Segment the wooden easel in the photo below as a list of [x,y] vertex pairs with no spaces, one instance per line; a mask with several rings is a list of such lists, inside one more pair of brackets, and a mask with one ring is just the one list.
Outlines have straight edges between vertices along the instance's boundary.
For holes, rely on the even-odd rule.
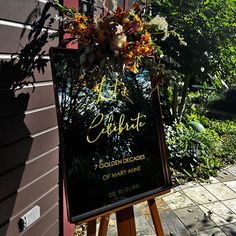
[[[118,211],[116,213],[117,224],[118,236],[136,236],[136,232],[134,214],[133,206],[130,206],[126,208]],[[164,234],[159,215],[154,197],[153,199],[147,200],[148,204],[151,215],[157,236],[164,236]],[[109,219],[110,214],[101,217],[100,225],[99,229],[98,236],[106,236],[107,234]],[[96,236],[96,219],[89,221],[88,224],[87,236]]]

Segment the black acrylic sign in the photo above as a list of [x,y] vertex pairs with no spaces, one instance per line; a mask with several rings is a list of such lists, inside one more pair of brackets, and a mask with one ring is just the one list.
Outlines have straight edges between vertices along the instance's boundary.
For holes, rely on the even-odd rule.
[[119,76],[118,72],[112,71],[90,79],[94,81],[93,88],[88,85],[79,74],[81,55],[77,50],[52,48],[51,53],[51,59],[53,75],[57,93],[60,112],[62,145],[63,151],[65,182],[69,217],[71,222],[81,221],[135,201],[142,200],[147,197],[170,188],[170,179],[165,150],[165,146],[158,94],[158,91],[152,88],[148,72],[144,70],[137,76]]

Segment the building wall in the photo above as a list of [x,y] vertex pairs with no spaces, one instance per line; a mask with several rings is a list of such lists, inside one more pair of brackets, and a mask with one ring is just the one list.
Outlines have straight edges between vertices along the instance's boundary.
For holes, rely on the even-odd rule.
[[[15,236],[19,235],[26,236],[51,236],[60,235],[73,236],[73,226],[69,224],[66,218],[65,203],[61,197],[62,182],[59,181],[59,137],[53,84],[52,79],[48,51],[50,47],[59,45],[57,40],[51,40],[47,37],[59,28],[56,23],[50,23],[50,18],[56,15],[55,10],[48,5],[46,0],[0,0],[0,236]],[[40,207],[40,218],[24,231],[19,230],[19,219],[36,205]],[[106,5],[110,10],[114,7],[111,0],[94,0],[97,5]],[[131,5],[132,0],[118,0],[117,4],[127,8]],[[70,6],[78,3],[78,0],[64,0],[64,3]],[[60,212],[64,205],[64,224]],[[64,225],[64,232],[61,226]],[[46,27],[50,30],[45,31]],[[34,60],[43,57],[39,60]]]
[[[51,41],[47,37],[58,28],[56,22],[51,24],[48,34],[45,29],[50,22],[50,17],[56,16],[55,10],[49,7],[45,0],[0,0],[0,117],[0,236],[15,236],[19,235],[28,236],[36,235],[53,236],[59,234],[59,152],[58,148],[59,140],[54,93],[48,54],[48,49],[52,46],[57,46],[57,40]],[[40,218],[28,228],[24,231],[20,232],[18,225],[20,217],[37,205],[40,207]],[[41,55],[42,59],[34,61]]]

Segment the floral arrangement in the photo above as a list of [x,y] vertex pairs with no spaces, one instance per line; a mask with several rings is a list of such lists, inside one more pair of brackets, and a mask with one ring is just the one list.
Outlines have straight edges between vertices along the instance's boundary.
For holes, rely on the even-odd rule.
[[144,18],[144,9],[141,3],[137,2],[134,2],[130,10],[125,10],[118,6],[114,11],[109,11],[108,14],[100,16],[95,19],[93,19],[73,9],[60,5],[58,0],[54,0],[54,6],[65,16],[60,18],[63,23],[63,27],[64,33],[67,33],[69,37],[66,40],[66,42],[78,43],[78,46],[87,47],[92,45],[100,49],[94,56],[99,58],[106,57],[112,58],[121,63],[123,70],[128,70],[134,73],[138,72],[143,59],[160,53],[160,50],[152,38],[152,34],[147,30],[154,26],[164,35],[163,39],[168,36],[168,30],[167,32],[168,24],[164,17],[157,16],[147,22],[147,18]]

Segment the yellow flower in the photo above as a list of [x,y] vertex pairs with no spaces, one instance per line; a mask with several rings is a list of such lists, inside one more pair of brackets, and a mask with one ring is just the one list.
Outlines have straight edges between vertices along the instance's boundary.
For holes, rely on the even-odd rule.
[[135,46],[133,50],[134,54],[135,56],[136,54],[136,56],[140,54],[140,44],[137,40],[135,43]]
[[69,27],[69,29],[68,30],[71,35],[77,35],[78,34],[78,30],[73,27]]
[[150,44],[144,44],[140,49],[140,54],[143,55],[150,55],[152,52],[152,48]]
[[139,33],[141,33],[142,32],[144,28],[142,23],[140,23],[140,25],[137,29],[136,31]]
[[139,72],[138,68],[137,70],[137,66],[138,65],[134,64],[130,66],[129,69],[131,72],[135,73],[135,74]]
[[82,24],[86,22],[87,22],[88,19],[89,18],[84,15],[79,14],[81,13],[75,13],[74,20],[75,18],[75,20],[78,24]]
[[136,56],[140,55],[140,48],[141,50],[140,46],[134,48],[134,53]]
[[144,34],[142,34],[141,38],[143,42],[149,42],[151,39],[151,34],[147,32]]
[[87,26],[84,24],[80,24],[79,27],[79,31],[81,32],[85,32],[87,30]]
[[135,21],[139,24],[141,24],[141,20],[139,16],[138,15],[134,15],[134,17]]
[[123,19],[122,23],[123,27],[125,30],[129,28],[131,26],[131,22],[128,17],[127,17]]
[[125,64],[130,64],[132,61],[134,55],[132,51],[130,51],[126,54],[125,59]]

